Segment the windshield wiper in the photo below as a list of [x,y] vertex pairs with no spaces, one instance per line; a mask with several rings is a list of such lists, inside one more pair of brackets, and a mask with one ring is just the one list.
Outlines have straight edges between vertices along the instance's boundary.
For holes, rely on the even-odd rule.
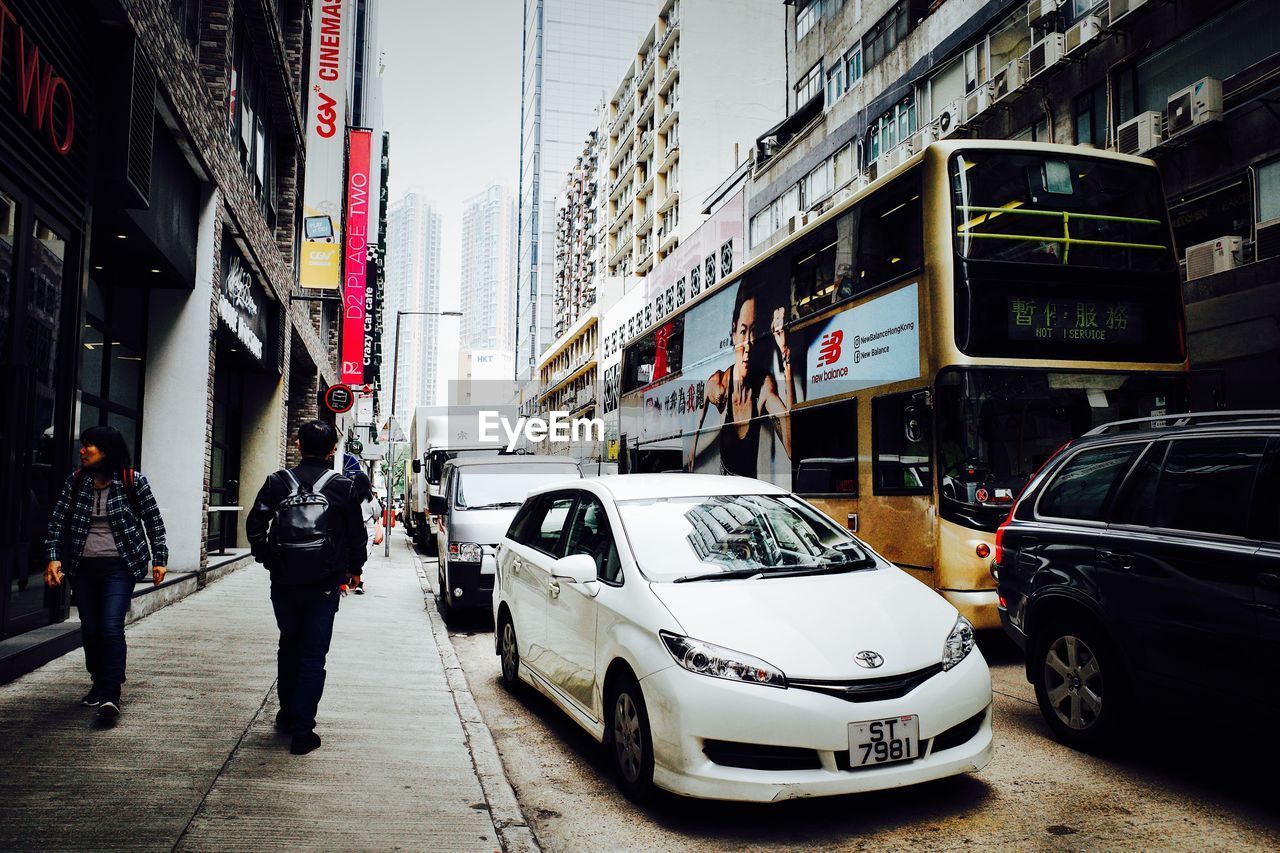
[[476,505],[470,505],[463,508],[473,510],[503,508],[518,507],[522,506],[523,501],[504,501],[495,503]]
[[877,565],[872,558],[855,559],[821,564],[803,564],[762,567],[761,571],[767,576],[792,576],[854,571],[873,568]]
[[762,576],[763,569],[757,567],[688,575],[677,578],[672,582],[677,583],[711,580],[722,580],[752,578]]

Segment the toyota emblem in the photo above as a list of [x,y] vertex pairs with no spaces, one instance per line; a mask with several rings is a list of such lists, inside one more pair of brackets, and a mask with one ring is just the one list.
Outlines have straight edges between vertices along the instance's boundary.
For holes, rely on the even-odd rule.
[[857,653],[854,657],[856,663],[865,668],[878,668],[884,663],[884,659],[879,653],[869,650],[865,650]]

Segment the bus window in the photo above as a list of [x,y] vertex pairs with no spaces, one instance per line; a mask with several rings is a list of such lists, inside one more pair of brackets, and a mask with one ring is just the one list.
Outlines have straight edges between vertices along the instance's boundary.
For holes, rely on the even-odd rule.
[[885,495],[915,495],[930,494],[932,489],[931,428],[931,415],[927,403],[927,392],[914,391],[874,398],[872,402],[873,434],[873,493]]
[[916,171],[895,181],[866,199],[862,205],[859,226],[857,269],[854,292],[862,292],[900,278],[922,268],[923,249],[920,173]]
[[626,349],[622,392],[626,393],[651,384],[669,375],[680,372],[682,366],[684,317],[681,315],[665,323]]
[[791,294],[794,317],[802,317],[830,306],[835,300],[840,282],[836,275],[836,260],[838,244],[836,225],[829,224],[803,242],[794,254],[791,266]]
[[826,405],[792,410],[791,415],[793,458],[793,492],[804,495],[837,495],[843,497],[857,497],[857,400],[849,399]]

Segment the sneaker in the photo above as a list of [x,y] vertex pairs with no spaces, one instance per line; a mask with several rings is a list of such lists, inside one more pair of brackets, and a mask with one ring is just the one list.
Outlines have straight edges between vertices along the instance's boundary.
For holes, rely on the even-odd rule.
[[294,755],[305,755],[318,748],[321,744],[321,737],[312,732],[301,735],[297,735],[292,738],[290,749],[290,753]]
[[79,700],[79,705],[87,707],[96,707],[100,705],[102,701],[102,696],[103,688],[96,684],[90,690],[84,697]]
[[104,696],[101,702],[98,706],[97,714],[99,718],[106,720],[115,720],[120,714],[120,700],[118,694],[114,696]]
[[359,595],[365,594],[364,583],[362,581],[355,585],[354,594]]

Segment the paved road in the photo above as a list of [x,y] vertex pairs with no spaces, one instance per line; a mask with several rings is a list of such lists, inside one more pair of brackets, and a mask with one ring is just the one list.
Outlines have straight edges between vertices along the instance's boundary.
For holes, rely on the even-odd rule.
[[1124,757],[1106,761],[1070,751],[1049,739],[1015,649],[999,634],[980,637],[995,683],[996,757],[983,772],[903,790],[765,806],[691,801],[668,796],[645,808],[636,807],[616,792],[600,747],[547,700],[529,688],[514,697],[501,688],[490,619],[481,617],[457,626],[449,633],[482,715],[492,731],[508,775],[538,841],[548,851],[611,850],[759,850],[801,847],[832,849],[955,849],[976,846],[1024,849],[1280,849],[1280,790],[1257,755],[1233,759],[1195,757],[1198,748],[1175,726],[1149,734]]

